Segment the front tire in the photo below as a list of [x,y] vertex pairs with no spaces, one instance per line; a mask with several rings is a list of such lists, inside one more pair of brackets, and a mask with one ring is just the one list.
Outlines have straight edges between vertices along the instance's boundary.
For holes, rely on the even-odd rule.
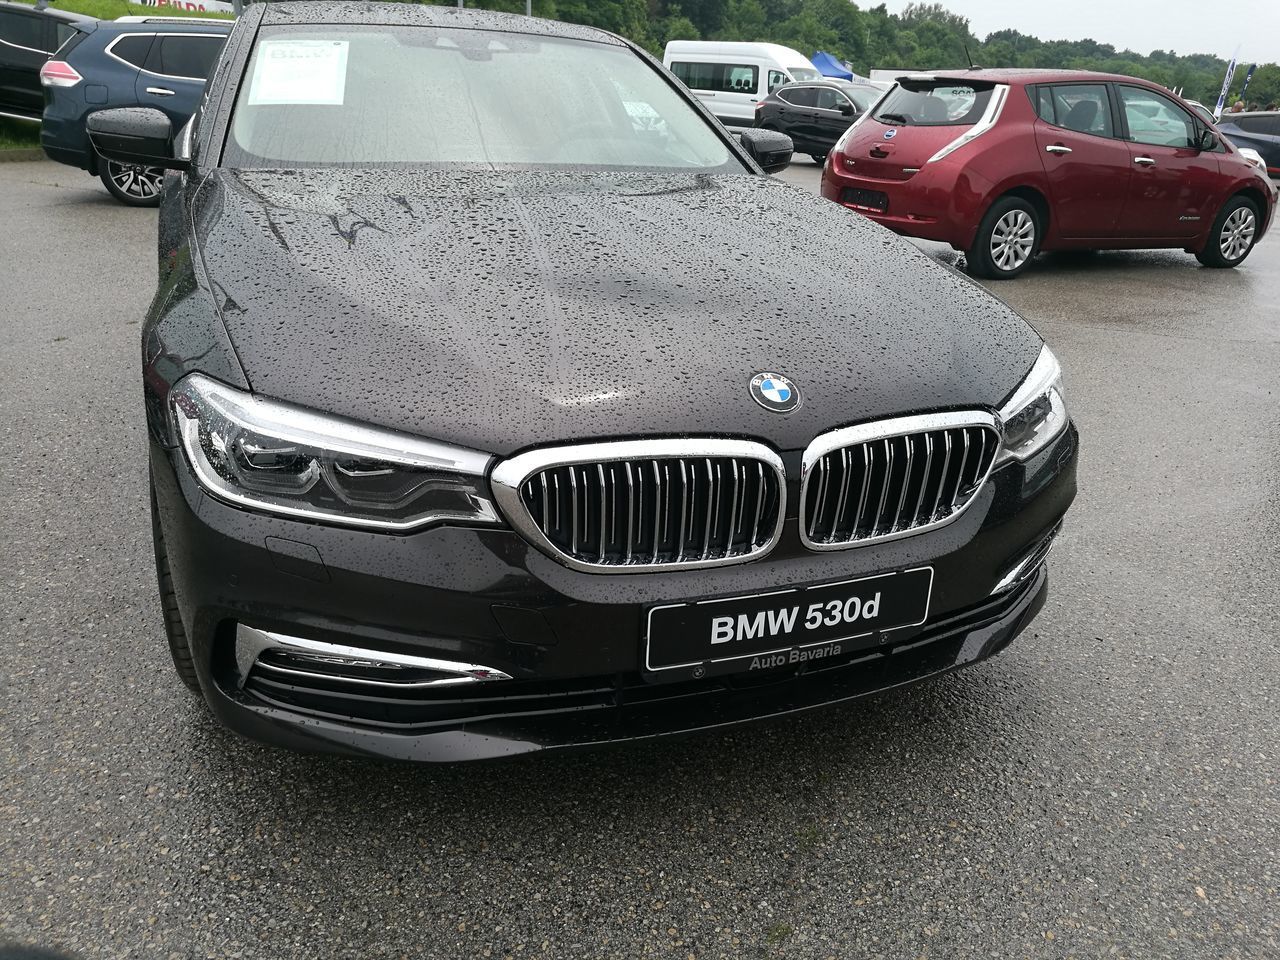
[[154,551],[160,599],[166,636],[175,671],[184,685],[195,693],[200,693],[200,687],[189,645],[181,618],[172,579],[163,532],[159,521],[157,500],[153,489],[151,495],[151,513]]
[[1200,263],[1209,268],[1235,268],[1249,255],[1257,239],[1258,215],[1254,202],[1242,196],[1235,196],[1225,204],[1215,220],[1204,248],[1195,254]]
[[1014,278],[1023,272],[1039,251],[1041,240],[1041,227],[1039,215],[1032,205],[1019,197],[1010,196],[998,200],[985,215],[980,225],[973,246],[965,253],[970,274],[977,277],[999,280]]
[[144,207],[155,207],[159,205],[165,170],[161,168],[130,164],[123,164],[112,161],[103,161],[99,176],[108,191],[117,201],[129,206]]
[[815,164],[824,165],[827,158],[827,153],[814,153],[809,155]]

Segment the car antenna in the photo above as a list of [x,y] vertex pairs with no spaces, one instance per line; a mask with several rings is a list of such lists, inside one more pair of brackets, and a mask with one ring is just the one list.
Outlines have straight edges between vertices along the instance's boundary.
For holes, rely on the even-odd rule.
[[967,44],[962,44],[970,70],[980,69],[973,63]]

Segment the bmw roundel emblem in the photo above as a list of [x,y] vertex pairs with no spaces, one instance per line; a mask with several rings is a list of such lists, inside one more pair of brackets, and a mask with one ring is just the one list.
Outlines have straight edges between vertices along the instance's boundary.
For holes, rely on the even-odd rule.
[[890,128],[884,132],[883,137],[886,140],[890,140],[896,137],[898,132],[896,128]]
[[790,413],[800,406],[801,398],[798,388],[787,377],[771,372],[762,372],[755,375],[750,382],[750,392],[752,397],[760,406],[777,413]]

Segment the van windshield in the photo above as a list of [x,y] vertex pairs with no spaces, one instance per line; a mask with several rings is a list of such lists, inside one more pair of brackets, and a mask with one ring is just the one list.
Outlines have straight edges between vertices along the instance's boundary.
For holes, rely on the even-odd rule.
[[263,28],[236,97],[223,163],[232,168],[271,169],[302,167],[455,166],[555,167],[747,172],[716,132],[659,73],[625,46],[522,34],[451,28],[357,25],[312,25]]
[[890,93],[874,114],[874,119],[884,123],[900,125],[939,126],[967,126],[975,124],[984,113],[990,100],[994,84],[948,80],[919,80],[903,79]]
[[800,67],[788,67],[787,69],[795,81],[804,81],[824,79],[824,76],[816,69]]

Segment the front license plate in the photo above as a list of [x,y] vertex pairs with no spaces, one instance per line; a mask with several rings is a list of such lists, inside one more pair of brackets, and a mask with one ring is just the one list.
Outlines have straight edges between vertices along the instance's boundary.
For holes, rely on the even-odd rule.
[[933,577],[933,569],[926,567],[834,584],[788,590],[767,594],[651,608],[648,614],[646,668],[654,672],[721,664],[743,670],[802,663],[857,648],[856,643],[837,650],[842,643],[924,623],[928,616]]

